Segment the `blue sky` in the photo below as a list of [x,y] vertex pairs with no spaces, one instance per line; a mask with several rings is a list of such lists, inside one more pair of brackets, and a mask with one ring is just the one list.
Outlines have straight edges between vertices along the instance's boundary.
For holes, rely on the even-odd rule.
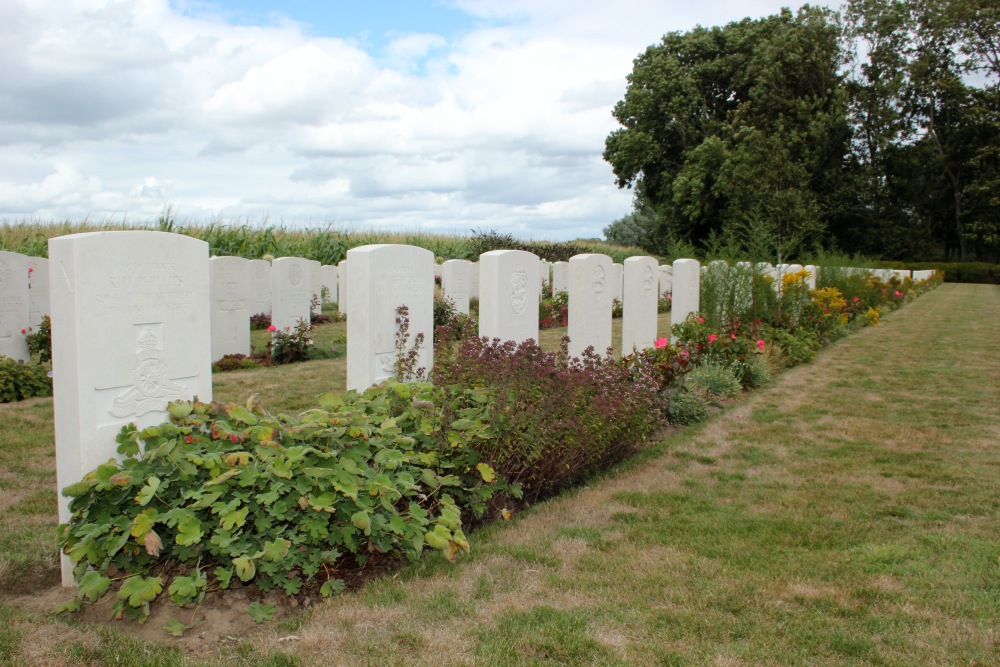
[[208,0],[3,0],[0,4],[0,206],[0,220],[155,220],[166,208],[182,222],[275,223],[291,227],[338,227],[451,233],[490,228],[524,238],[560,240],[601,236],[602,229],[631,210],[631,192],[615,187],[612,171],[602,158],[605,137],[618,126],[610,111],[624,93],[633,58],[666,32],[777,13],[779,0],[717,0],[711,4],[677,0],[423,0],[319,1]]
[[470,30],[482,21],[448,3],[419,0],[287,0],[280,2],[269,0],[211,0],[197,3],[173,2],[177,8],[196,14],[200,11],[217,11],[232,23],[248,25],[269,25],[284,17],[305,25],[304,32],[317,36],[350,39],[377,49],[384,48],[393,34],[434,33],[447,36]]

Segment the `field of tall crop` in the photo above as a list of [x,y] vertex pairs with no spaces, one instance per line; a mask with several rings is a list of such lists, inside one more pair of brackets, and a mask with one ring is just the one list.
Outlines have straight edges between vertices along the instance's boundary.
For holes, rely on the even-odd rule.
[[340,263],[350,248],[369,244],[390,243],[411,245],[431,250],[440,261],[451,259],[477,259],[478,255],[489,250],[514,248],[528,250],[549,261],[567,260],[572,255],[585,252],[600,252],[619,262],[630,256],[645,254],[640,248],[614,245],[594,240],[578,240],[570,242],[558,242],[523,240],[493,231],[471,231],[466,235],[433,234],[419,231],[393,232],[328,225],[324,227],[299,228],[270,224],[266,220],[258,223],[240,220],[199,223],[181,223],[167,214],[154,221],[143,222],[87,221],[0,221],[0,249],[35,256],[47,256],[47,242],[49,238],[76,233],[113,230],[152,230],[183,234],[208,242],[211,255],[252,258],[295,256],[319,261],[326,265]]

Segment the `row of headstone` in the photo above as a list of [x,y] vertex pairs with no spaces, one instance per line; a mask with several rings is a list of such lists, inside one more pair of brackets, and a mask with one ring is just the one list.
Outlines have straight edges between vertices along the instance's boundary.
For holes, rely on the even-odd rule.
[[[58,487],[64,488],[116,454],[115,435],[130,421],[141,428],[165,421],[168,402],[196,398],[208,402],[212,396],[211,362],[218,350],[211,331],[223,332],[223,344],[241,340],[243,316],[255,307],[248,284],[260,278],[253,262],[220,257],[209,260],[208,244],[186,236],[152,231],[78,233],[49,240],[49,292],[52,327],[54,395]],[[430,371],[433,361],[434,256],[429,250],[403,245],[375,245],[351,249],[337,271],[338,300],[350,313],[348,324],[347,388],[360,390],[396,374],[400,357],[413,352],[413,366]],[[539,277],[546,269],[537,256],[523,251],[498,249],[480,257],[480,336],[519,341],[538,338]],[[698,310],[701,270],[696,259],[678,259],[667,271],[651,257],[633,257],[623,263],[623,352],[653,346],[657,330],[657,298],[667,275],[674,300],[672,325]],[[611,345],[611,306],[617,286],[612,260],[603,254],[582,254],[566,262],[571,353],[578,356],[589,346],[601,354]],[[269,265],[273,316],[278,323],[309,317],[315,262],[299,258],[279,258]],[[9,332],[28,319],[27,257],[0,252],[0,306],[4,336],[0,341],[24,339]],[[408,338],[399,337],[400,306],[406,305]],[[60,497],[60,522],[69,520],[69,500]],[[68,560],[63,558],[63,584],[73,584]],[[29,272],[42,274],[44,262]]]
[[0,250],[0,355],[19,360],[29,360],[30,355],[24,333],[37,330],[45,315],[49,314],[49,282],[48,259]]

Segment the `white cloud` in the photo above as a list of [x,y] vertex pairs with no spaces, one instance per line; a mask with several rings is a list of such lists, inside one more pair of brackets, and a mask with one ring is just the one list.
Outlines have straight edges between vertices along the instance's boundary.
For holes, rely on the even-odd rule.
[[772,0],[717,3],[708,8],[685,2],[577,0],[457,0],[452,4],[477,17],[476,27],[451,37],[425,32],[392,35],[383,51],[374,55],[352,41],[308,35],[299,24],[284,19],[265,26],[231,26],[205,3],[182,3],[185,14],[166,0],[6,0],[0,8],[0,206],[0,217],[70,218],[155,217],[167,203],[185,219],[268,217],[289,224],[325,225],[330,222],[359,226],[456,231],[490,227],[533,238],[599,237],[602,227],[628,212],[632,193],[615,189],[610,167],[601,161],[604,139],[616,126],[610,110],[623,93],[633,57],[665,32],[774,12],[781,4]]

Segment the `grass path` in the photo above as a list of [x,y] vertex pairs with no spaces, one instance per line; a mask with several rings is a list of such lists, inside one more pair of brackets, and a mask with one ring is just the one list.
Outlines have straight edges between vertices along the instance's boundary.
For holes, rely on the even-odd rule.
[[[288,621],[263,627],[253,638],[202,657],[221,665],[997,665],[1000,647],[1000,287],[947,284],[883,319],[883,325],[856,333],[699,428],[682,431],[589,486],[472,535],[473,554],[454,566],[434,557]],[[90,664],[175,665],[186,661],[178,651],[140,645],[115,633],[45,619],[0,599],[0,664]]]
[[[474,540],[474,558],[458,567],[421,565],[318,610],[295,632],[294,651],[306,664],[661,665],[918,665],[996,665],[1000,654],[1000,414],[1000,288],[947,285],[825,351],[817,361],[784,374],[776,383],[699,429],[682,432],[619,473],[574,494],[554,500]],[[258,644],[269,651],[289,648],[275,636]]]

